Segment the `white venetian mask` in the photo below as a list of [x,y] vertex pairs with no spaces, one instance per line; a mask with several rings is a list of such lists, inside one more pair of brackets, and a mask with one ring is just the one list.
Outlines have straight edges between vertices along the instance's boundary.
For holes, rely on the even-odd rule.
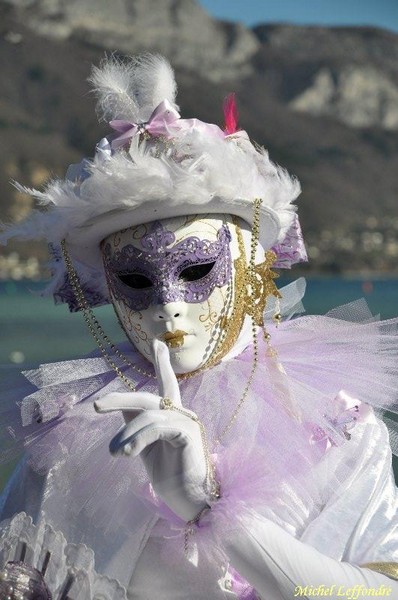
[[[170,218],[129,228],[110,235],[101,244],[112,302],[120,322],[128,337],[141,354],[151,361],[151,345],[154,338],[163,340],[169,346],[172,368],[179,374],[194,371],[207,364],[215,351],[219,355],[221,345],[225,354],[231,346],[231,332],[226,332],[225,325],[234,313],[234,308],[237,292],[236,261],[240,256],[236,222],[228,215],[212,215],[211,218],[204,216]],[[236,340],[243,322],[244,315],[239,313],[232,337]]]

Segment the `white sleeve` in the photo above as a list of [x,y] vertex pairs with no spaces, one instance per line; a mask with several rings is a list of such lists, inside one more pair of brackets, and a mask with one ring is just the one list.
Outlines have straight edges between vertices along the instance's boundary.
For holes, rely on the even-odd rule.
[[[372,415],[368,423],[357,426],[353,431],[353,439],[340,448],[334,448],[325,458],[328,464],[321,469],[333,484],[339,481],[344,483],[328,492],[327,501],[319,514],[307,527],[300,537],[301,541],[305,542],[331,557],[354,564],[362,564],[381,561],[398,563],[398,491],[395,485],[391,464],[391,453],[388,431],[384,424]],[[347,469],[347,457],[355,457]]]
[[260,595],[269,600],[311,596],[311,590],[321,590],[321,586],[328,590],[328,598],[340,598],[343,590],[352,588],[377,590],[368,593],[376,597],[398,597],[398,582],[384,575],[359,566],[371,562],[398,562],[398,537],[397,492],[391,471],[391,456],[386,428],[372,416],[370,423],[358,428],[353,444],[358,452],[353,453],[360,458],[347,470],[347,454],[350,450],[350,442],[346,447],[332,450],[322,466],[323,484],[327,485],[327,476],[333,482],[344,475],[344,485],[335,493],[331,492],[328,501],[317,517],[311,521],[298,539],[271,521],[257,515],[246,516],[239,529],[226,533],[224,541],[226,551],[234,568],[253,585]]
[[[398,597],[398,583],[382,574],[328,557],[312,547],[296,539],[276,524],[264,519],[253,519],[246,521],[244,530],[229,533],[225,542],[226,551],[234,568],[255,588],[262,598],[269,600],[290,600],[295,597],[306,598],[315,595],[326,595],[332,600],[339,600],[348,589],[371,590],[368,594],[379,598],[387,596]],[[323,594],[319,590],[328,591]]]

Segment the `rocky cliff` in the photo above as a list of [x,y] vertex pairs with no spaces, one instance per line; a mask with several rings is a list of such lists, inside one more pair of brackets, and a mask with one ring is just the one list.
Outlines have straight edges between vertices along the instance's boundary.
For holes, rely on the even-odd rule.
[[[254,139],[268,148],[272,157],[300,177],[304,192],[299,202],[302,220],[315,268],[323,270],[397,270],[398,250],[397,174],[398,168],[398,36],[382,30],[363,28],[314,28],[263,25],[250,30],[239,25],[214,21],[193,0],[60,0],[0,0],[0,67],[2,78],[0,97],[0,212],[2,219],[14,218],[28,210],[28,199],[15,192],[9,184],[9,179],[17,179],[25,184],[39,186],[47,177],[63,173],[67,164],[92,153],[95,143],[108,129],[95,121],[94,106],[86,81],[92,62],[99,62],[105,51],[131,54],[147,50],[163,52],[176,67],[183,117],[195,116],[211,122],[220,122],[222,98],[231,90],[236,90],[240,109],[240,124]],[[18,247],[18,253],[28,256],[32,249]],[[44,255],[42,247],[34,247],[35,252]]]
[[214,80],[232,76],[243,75],[250,70],[250,57],[259,49],[260,43],[254,33],[238,24],[226,24],[215,21],[194,0],[96,0],[9,0],[8,4],[13,5],[18,20],[26,25],[31,31],[40,36],[55,40],[73,40],[112,52],[116,50],[122,53],[133,54],[146,50],[166,54],[174,65],[201,73]]
[[298,66],[298,74],[282,89],[278,89],[281,96],[292,109],[309,113],[315,116],[330,116],[354,127],[366,127],[377,126],[385,129],[398,130],[398,35],[386,31],[367,28],[334,28],[274,26],[259,26],[254,30],[262,44],[263,51],[286,67]]

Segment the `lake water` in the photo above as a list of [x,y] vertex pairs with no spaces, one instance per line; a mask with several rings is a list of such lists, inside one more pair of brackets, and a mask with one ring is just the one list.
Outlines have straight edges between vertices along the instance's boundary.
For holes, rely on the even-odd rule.
[[[15,365],[25,366],[37,363],[78,357],[93,350],[94,342],[87,331],[81,313],[70,314],[65,305],[55,306],[51,299],[43,299],[37,295],[43,284],[36,282],[0,282],[0,371]],[[322,314],[336,306],[350,302],[361,297],[365,297],[373,313],[380,314],[382,318],[391,318],[398,315],[398,279],[377,279],[366,281],[359,279],[327,278],[309,278],[307,282],[307,289],[304,301],[307,314]],[[97,309],[96,314],[113,341],[123,340],[124,337],[115,319],[112,308],[108,306]],[[281,278],[278,282],[279,288],[289,281]]]

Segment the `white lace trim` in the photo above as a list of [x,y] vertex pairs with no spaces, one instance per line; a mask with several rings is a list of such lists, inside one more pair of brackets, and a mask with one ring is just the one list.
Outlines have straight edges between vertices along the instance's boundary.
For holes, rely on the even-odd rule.
[[32,518],[22,511],[10,519],[5,520],[0,523],[0,565],[3,570],[8,561],[16,561],[20,560],[44,573],[44,579],[55,600],[59,599],[68,584],[68,598],[75,600],[126,600],[126,590],[117,580],[109,578],[96,572],[94,566],[94,551],[83,544],[68,544],[63,534],[59,531],[55,531],[52,526],[48,524],[42,516],[38,525],[34,524]]

